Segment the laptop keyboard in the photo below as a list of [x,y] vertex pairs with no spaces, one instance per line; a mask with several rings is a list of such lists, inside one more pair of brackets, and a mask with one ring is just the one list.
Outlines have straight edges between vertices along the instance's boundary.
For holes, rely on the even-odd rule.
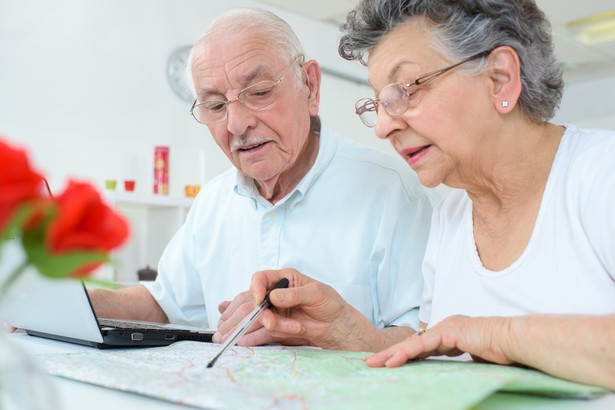
[[[99,318],[99,325],[104,337],[118,337],[122,338],[129,337],[131,342],[142,342],[147,343],[139,346],[154,346],[167,345],[174,342],[185,341],[212,342],[213,331],[197,329],[192,330],[173,327],[173,325],[145,322],[118,320]],[[109,339],[105,341],[109,344]]]
[[123,321],[108,319],[99,319],[100,326],[121,329],[163,329],[168,328],[163,325],[159,325],[155,323],[149,323],[131,322]]

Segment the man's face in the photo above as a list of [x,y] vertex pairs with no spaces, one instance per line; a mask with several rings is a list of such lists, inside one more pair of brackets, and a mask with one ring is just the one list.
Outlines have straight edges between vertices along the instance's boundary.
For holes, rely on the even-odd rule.
[[[300,62],[294,64],[284,78],[277,86],[278,97],[272,104],[261,110],[252,110],[236,100],[225,107],[228,112],[227,120],[207,125],[216,142],[235,166],[243,173],[253,178],[260,184],[278,180],[283,175],[292,174],[301,168],[301,152],[305,149],[309,134],[310,115],[316,115],[317,110],[309,100],[310,93],[304,77],[298,82],[295,71]],[[199,44],[193,53],[192,68],[193,79],[199,103],[211,99],[226,101],[236,98],[241,90],[260,81],[277,81],[293,60],[287,62],[272,48],[272,43],[265,35],[251,34],[225,35],[213,34]]]

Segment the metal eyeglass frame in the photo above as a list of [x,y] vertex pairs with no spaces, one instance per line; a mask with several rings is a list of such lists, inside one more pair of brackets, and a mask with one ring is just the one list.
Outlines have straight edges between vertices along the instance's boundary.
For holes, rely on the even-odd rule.
[[[380,93],[385,89],[389,87],[400,87],[403,91],[398,98],[406,104],[399,105],[404,107],[398,112],[391,113],[387,108],[388,105],[383,103],[382,105],[387,113],[393,117],[401,115],[406,112],[409,106],[409,97],[416,91],[410,91],[411,87],[415,88],[467,62],[489,55],[493,50],[487,50],[469,57],[459,62],[441,69],[434,71],[418,77],[412,83],[392,83],[387,85],[381,89]],[[377,124],[373,123],[363,116],[368,112],[377,112],[381,102],[380,98],[373,99],[371,98],[362,98],[355,105],[355,112],[366,126],[373,127]]]
[[[225,121],[228,117],[228,112],[227,105],[233,102],[237,101],[251,110],[258,111],[270,106],[277,98],[277,94],[271,101],[264,105],[254,108],[246,103],[242,97],[247,92],[267,83],[271,83],[271,88],[265,89],[268,93],[277,87],[290,71],[291,67],[296,63],[300,61],[303,65],[304,56],[303,53],[293,60],[280,77],[276,81],[266,80],[258,82],[240,90],[236,98],[228,100],[210,99],[200,103],[196,99],[190,109],[190,113],[195,120],[200,123],[206,125],[216,124]],[[207,104],[211,106],[218,103],[222,105],[220,109],[221,114],[223,109],[223,114],[219,120],[205,122],[201,122],[195,112],[193,111],[199,107]]]

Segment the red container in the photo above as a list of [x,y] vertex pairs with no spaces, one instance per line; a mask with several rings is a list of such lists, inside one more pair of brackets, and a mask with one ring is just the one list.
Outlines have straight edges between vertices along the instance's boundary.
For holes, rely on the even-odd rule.
[[135,187],[135,181],[133,180],[124,180],[124,185],[125,191],[130,192],[134,191]]
[[168,195],[169,191],[169,184],[168,180],[169,174],[169,146],[155,146],[154,163],[154,193],[159,194]]

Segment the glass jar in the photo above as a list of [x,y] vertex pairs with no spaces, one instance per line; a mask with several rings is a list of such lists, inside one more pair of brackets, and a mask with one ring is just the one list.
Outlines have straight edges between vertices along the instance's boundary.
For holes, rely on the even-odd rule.
[[53,387],[53,379],[39,367],[32,356],[23,350],[12,338],[21,336],[12,336],[7,334],[4,328],[0,332],[0,409],[5,410],[54,410],[59,409],[57,393]]

